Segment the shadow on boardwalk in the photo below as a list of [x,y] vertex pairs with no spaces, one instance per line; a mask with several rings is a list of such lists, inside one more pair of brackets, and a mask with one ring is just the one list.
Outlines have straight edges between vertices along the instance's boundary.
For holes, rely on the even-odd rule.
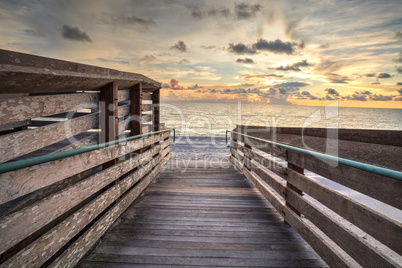
[[80,262],[79,267],[154,267],[173,266],[250,267],[254,266],[265,267],[322,267],[326,265],[320,258],[296,232],[282,220],[281,216],[274,209],[243,175],[233,168],[228,159],[229,151],[225,144],[225,138],[218,138],[214,144],[207,138],[192,138],[192,147],[184,138],[172,148],[172,160],[138,200],[134,202],[85,258]]

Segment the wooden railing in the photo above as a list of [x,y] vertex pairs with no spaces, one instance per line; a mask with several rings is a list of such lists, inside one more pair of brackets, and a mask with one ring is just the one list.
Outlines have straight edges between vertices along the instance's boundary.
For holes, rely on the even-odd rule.
[[[0,180],[3,186],[0,194],[2,203],[12,200],[21,196],[31,195],[28,202],[8,213],[0,219],[0,243],[1,267],[39,267],[44,264],[54,267],[62,267],[73,266],[93,245],[120,215],[141,193],[145,188],[161,170],[170,157],[170,129],[146,135],[140,135],[108,144],[101,144],[94,147],[76,149],[78,154],[73,154],[75,150],[59,153],[71,155],[60,158],[56,153],[53,157],[57,160],[45,161],[53,155],[38,158],[39,164],[16,169],[17,162],[12,163],[13,170],[0,174]],[[118,158],[123,159],[116,164],[106,169],[91,171],[96,167]],[[82,179],[77,180],[77,174],[92,173]],[[26,165],[27,160],[22,160],[21,165]],[[142,151],[132,157],[132,153]]]
[[299,233],[331,267],[400,267],[402,258],[402,223],[385,213],[375,210],[364,204],[326,185],[303,174],[304,170],[313,172],[331,181],[338,183],[391,206],[400,215],[402,207],[402,172],[374,167],[370,168],[376,173],[365,170],[369,165],[355,163],[354,167],[348,163],[354,162],[320,154],[235,132],[231,132],[231,160],[242,173],[252,182],[283,217],[285,221],[295,228]]
[[160,83],[142,75],[93,66],[24,54],[0,49],[0,263],[0,267],[73,267],[121,214],[140,194],[162,169],[170,157],[170,130],[164,130],[159,118]]

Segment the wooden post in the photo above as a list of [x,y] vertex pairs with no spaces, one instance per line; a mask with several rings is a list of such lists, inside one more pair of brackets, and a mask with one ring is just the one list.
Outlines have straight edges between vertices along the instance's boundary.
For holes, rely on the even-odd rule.
[[[288,163],[288,168],[289,168],[301,174],[304,174],[304,169],[298,166],[291,163]],[[287,182],[287,187],[293,190],[298,194],[302,196],[303,195],[302,191],[293,185],[291,183]],[[286,200],[286,206],[287,206],[291,209],[299,216],[301,216],[301,213],[297,210],[289,203]]]
[[152,93],[152,97],[153,113],[152,112],[153,120],[152,119],[153,126],[153,131],[159,131],[160,129],[160,88]]
[[[100,98],[101,106],[100,104],[101,115],[100,119],[101,123],[100,143],[112,141],[118,139],[118,97],[117,93],[118,89],[116,81],[108,84],[101,88]],[[118,161],[116,159],[103,164],[103,170],[113,165]]]
[[131,136],[136,135],[142,134],[142,102],[142,83],[138,83],[130,88],[130,102],[131,100],[130,109],[131,117],[132,117],[130,121],[130,129],[131,133],[130,134]]
[[[245,153],[244,154],[244,167],[246,167],[250,172],[251,170],[251,161],[252,161],[250,157]],[[252,150],[252,147],[250,145],[245,143],[245,140],[244,142],[244,147],[250,150]]]

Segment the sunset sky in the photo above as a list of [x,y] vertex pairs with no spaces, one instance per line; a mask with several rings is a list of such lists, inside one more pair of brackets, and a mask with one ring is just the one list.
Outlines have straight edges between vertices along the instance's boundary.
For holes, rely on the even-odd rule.
[[279,1],[200,1],[162,0],[134,1],[124,0],[106,1],[92,0],[38,1],[0,0],[0,48],[144,74],[163,83],[162,98],[166,100],[186,100],[232,102],[240,101],[276,104],[325,105],[337,99],[341,106],[365,107],[402,108],[402,0],[354,1],[339,0]]

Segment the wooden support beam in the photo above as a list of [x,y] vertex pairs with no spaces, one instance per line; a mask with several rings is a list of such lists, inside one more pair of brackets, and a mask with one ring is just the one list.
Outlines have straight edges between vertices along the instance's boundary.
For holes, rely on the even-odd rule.
[[142,125],[141,121],[142,111],[142,83],[139,83],[130,88],[130,98],[131,102],[130,107],[131,119],[130,124],[131,136],[135,135],[142,134]]
[[[304,169],[298,166],[291,163],[288,163],[288,168],[293,170],[299,173],[304,175]],[[292,184],[288,182],[287,183],[287,187],[293,190],[298,194],[301,196],[303,195],[302,191],[296,187]],[[292,210],[299,216],[301,216],[301,213],[293,206],[287,201],[286,202],[286,206],[287,206]]]
[[153,116],[153,131],[159,131],[160,129],[160,89],[157,90],[152,93],[152,94]]
[[[101,105],[101,132],[100,136],[101,140],[100,139],[100,143],[112,141],[118,139],[118,115],[117,111],[118,107],[118,87],[116,81],[108,84],[101,89],[100,99]],[[105,169],[113,165],[118,161],[115,159],[102,165],[104,170]]]

